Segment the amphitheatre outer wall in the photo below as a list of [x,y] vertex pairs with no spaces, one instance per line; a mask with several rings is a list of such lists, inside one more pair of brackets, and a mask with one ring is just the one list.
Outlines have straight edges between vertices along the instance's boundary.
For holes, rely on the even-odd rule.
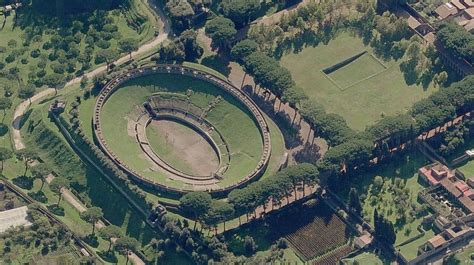
[[104,105],[110,96],[125,82],[133,79],[149,75],[158,74],[171,74],[184,75],[208,82],[225,91],[236,99],[241,103],[249,110],[255,121],[261,136],[263,145],[262,155],[255,169],[236,183],[225,187],[214,189],[208,189],[207,191],[216,196],[224,196],[234,189],[243,187],[262,176],[268,165],[271,154],[271,145],[269,128],[263,115],[255,103],[244,93],[229,83],[211,74],[190,67],[178,65],[156,65],[137,68],[116,76],[105,85],[98,96],[94,109],[93,121],[92,122],[95,140],[106,155],[134,181],[156,190],[173,194],[181,195],[196,190],[192,189],[182,189],[171,187],[144,177],[139,173],[127,166],[108,146],[104,138],[101,123],[101,112]]

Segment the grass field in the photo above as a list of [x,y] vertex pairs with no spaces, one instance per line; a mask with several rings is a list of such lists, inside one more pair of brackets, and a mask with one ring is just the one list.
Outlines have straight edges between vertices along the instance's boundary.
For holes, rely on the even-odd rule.
[[[283,66],[289,69],[296,83],[303,88],[308,97],[322,104],[328,112],[339,114],[347,120],[349,126],[358,130],[362,130],[380,119],[382,114],[389,115],[406,112],[411,107],[413,103],[431,94],[435,89],[431,87],[427,89],[416,85],[407,85],[403,75],[399,67],[401,62],[392,60],[382,62],[389,68],[383,72],[342,91],[333,83],[329,80],[321,70],[342,61],[363,51],[373,52],[369,46],[364,45],[360,38],[345,32],[339,35],[328,43],[305,47],[301,52],[284,54],[280,61]],[[334,73],[341,84],[347,84],[356,80],[360,80],[381,67],[374,62],[364,63],[364,61],[373,59],[361,57],[361,61],[357,60],[346,67],[339,70]]]
[[225,138],[231,150],[231,164],[220,185],[225,186],[234,183],[254,169],[258,162],[262,153],[262,142],[260,134],[250,114],[242,105],[229,95],[219,89],[205,82],[186,77],[180,76],[179,79],[172,75],[154,75],[134,80],[123,85],[121,89],[117,90],[105,104],[102,112],[104,137],[111,149],[132,168],[141,173],[146,177],[177,187],[183,187],[181,182],[168,180],[159,173],[149,171],[150,163],[141,157],[142,152],[133,137],[127,137],[127,120],[136,105],[141,105],[152,92],[165,91],[184,93],[187,89],[192,88],[195,92],[191,95],[191,100],[196,106],[206,107],[210,101],[219,95],[224,99],[207,115],[207,119],[220,131]]
[[368,78],[380,73],[386,69],[384,65],[379,62],[371,53],[365,53],[353,61],[334,71],[326,75],[332,79],[337,85],[340,89],[345,90],[358,83],[363,81]]
[[391,263],[387,261],[383,261],[380,257],[373,253],[365,252],[362,253],[352,258],[349,258],[342,260],[343,264],[351,265],[355,264],[380,265],[390,264]]

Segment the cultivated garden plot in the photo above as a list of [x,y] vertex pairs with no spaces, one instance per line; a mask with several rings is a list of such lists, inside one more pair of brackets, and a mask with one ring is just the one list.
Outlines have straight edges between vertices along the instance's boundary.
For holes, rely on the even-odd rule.
[[[361,38],[348,31],[339,33],[327,43],[319,43],[313,46],[307,46],[296,52],[288,52],[281,57],[280,63],[290,71],[297,85],[301,86],[308,97],[323,105],[327,112],[336,113],[342,116],[351,128],[361,130],[381,119],[384,115],[394,115],[398,113],[404,113],[416,102],[426,97],[437,89],[431,86],[424,88],[420,85],[408,84],[400,68],[401,60],[383,60],[377,57],[375,52],[369,45],[365,45]],[[360,57],[327,75],[322,71],[365,51]]]

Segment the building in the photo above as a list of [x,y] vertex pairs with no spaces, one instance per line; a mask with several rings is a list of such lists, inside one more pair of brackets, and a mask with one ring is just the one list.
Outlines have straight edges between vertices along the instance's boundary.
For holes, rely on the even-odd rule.
[[428,165],[421,168],[420,168],[418,172],[420,177],[421,177],[426,181],[432,186],[439,184],[441,180],[446,178],[450,179],[455,177],[454,173],[446,166],[438,163],[430,165]]
[[359,237],[355,238],[354,243],[357,248],[363,249],[367,247],[371,244],[373,240],[372,236],[368,234],[365,234]]
[[440,187],[447,192],[449,196],[451,201],[458,205],[468,214],[474,213],[474,179],[467,180],[467,183],[463,180],[456,177],[455,173],[446,166],[438,163],[434,164],[428,165],[419,169],[419,176],[423,178],[431,186],[435,186]]
[[456,8],[456,6],[451,3],[446,3],[441,5],[434,11],[438,20],[444,20],[457,14],[461,11],[460,10]]

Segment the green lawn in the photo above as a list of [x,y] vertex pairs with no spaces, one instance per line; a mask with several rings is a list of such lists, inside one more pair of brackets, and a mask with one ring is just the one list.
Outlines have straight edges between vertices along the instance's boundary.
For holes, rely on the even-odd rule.
[[350,88],[350,86],[356,85],[357,83],[362,81],[375,75],[380,73],[386,69],[374,56],[369,53],[365,53],[348,64],[328,74],[327,74],[342,90]]
[[464,174],[466,178],[474,177],[474,160],[471,160],[469,161],[460,167],[456,169],[460,170],[463,174]]
[[474,246],[472,246],[454,255],[461,263],[459,264],[471,264],[473,263],[473,259],[471,259],[471,255],[473,255],[474,253]]
[[[388,69],[377,75],[342,91],[328,79],[321,70],[353,56],[363,51],[373,52],[369,46],[364,45],[361,39],[346,32],[341,34],[326,44],[320,44],[316,46],[307,46],[297,53],[284,54],[280,60],[281,65],[289,69],[297,85],[301,86],[310,98],[322,104],[328,112],[339,114],[347,120],[349,126],[360,131],[380,119],[382,114],[391,115],[405,112],[416,102],[432,93],[435,89],[431,87],[424,89],[420,86],[414,85],[407,85],[399,67],[401,61],[383,61]],[[342,85],[349,82],[345,80],[358,80],[374,71],[374,66],[377,70],[379,66],[372,62],[366,65],[362,61],[355,62],[354,66],[348,65],[348,71],[341,69],[334,73],[337,77],[345,72],[350,75],[341,79]]]
[[418,251],[418,247],[424,244],[425,243],[434,236],[435,236],[435,234],[432,230],[428,230],[423,237],[420,238],[410,243],[397,248],[400,252],[407,260],[411,260],[415,258],[417,255]]
[[183,183],[166,179],[162,173],[149,171],[151,164],[141,156],[142,152],[132,136],[127,136],[127,119],[131,114],[135,106],[139,106],[154,92],[163,91],[183,93],[191,87],[195,92],[191,95],[191,100],[196,106],[206,107],[210,101],[219,95],[224,99],[212,110],[208,113],[207,118],[225,138],[230,149],[231,155],[231,164],[223,179],[220,183],[221,186],[226,186],[236,182],[253,170],[256,166],[262,153],[262,140],[254,121],[246,108],[232,97],[211,84],[188,77],[169,75],[153,75],[130,81],[125,84],[111,96],[104,106],[102,114],[103,120],[102,125],[105,139],[112,150],[132,168],[146,177],[176,187],[185,187]]
[[342,260],[343,264],[352,265],[356,262],[359,264],[376,265],[381,265],[390,264],[390,262],[388,261],[383,260],[377,255],[373,253],[365,252],[362,253],[352,258],[349,258]]

